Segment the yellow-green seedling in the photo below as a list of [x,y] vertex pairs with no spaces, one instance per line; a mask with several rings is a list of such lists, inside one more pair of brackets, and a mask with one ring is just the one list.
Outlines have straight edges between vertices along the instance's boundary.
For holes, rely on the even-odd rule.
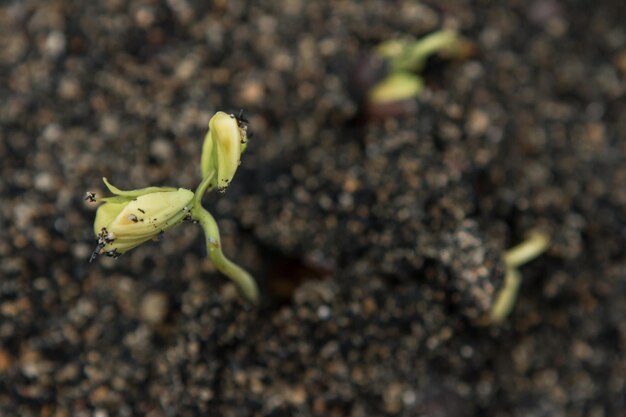
[[548,249],[550,242],[549,237],[544,233],[536,231],[530,233],[524,242],[506,251],[504,257],[504,261],[506,268],[505,280],[503,288],[498,293],[494,304],[489,314],[491,323],[496,324],[502,323],[513,309],[521,282],[521,275],[518,268],[536,258],[542,254]]
[[397,39],[384,42],[377,47],[376,51],[389,65],[390,70],[389,74],[370,89],[368,96],[368,101],[373,104],[385,104],[417,97],[423,89],[423,79],[420,75],[429,57],[436,54],[444,56],[456,56],[464,43],[456,32],[452,30],[440,30],[417,40],[413,39]]
[[[214,189],[224,191],[234,176],[247,143],[247,124],[241,113],[235,115],[218,112],[209,120],[209,128],[204,141],[201,162],[203,179],[194,192],[183,188],[163,187],[150,187],[141,189],[124,191],[114,186],[105,178],[102,179],[109,190],[115,196],[99,199],[104,202],[97,210],[93,228],[97,239],[97,245],[91,257],[90,262],[98,255],[117,257],[149,240],[160,237],[164,232],[188,220],[198,224],[203,228],[209,257],[216,267],[235,282],[246,299],[254,303],[258,302],[258,291],[256,283],[249,273],[226,258],[222,251],[218,226],[214,218],[202,205],[202,199],[205,193]],[[95,195],[89,193],[88,201],[95,201]]]

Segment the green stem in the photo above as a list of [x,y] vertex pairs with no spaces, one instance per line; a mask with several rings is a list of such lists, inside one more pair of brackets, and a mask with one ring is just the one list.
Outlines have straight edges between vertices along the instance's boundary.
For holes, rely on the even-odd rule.
[[195,192],[193,202],[193,207],[201,206],[201,202],[203,197],[206,192],[213,188],[211,183],[216,173],[212,172],[205,176],[202,181],[198,186]]
[[[246,299],[254,304],[258,304],[258,289],[255,281],[251,275],[243,269],[225,257],[222,251],[219,230],[216,222],[213,216],[205,209],[199,203],[202,193],[195,196],[201,195],[198,201],[194,201],[194,205],[191,211],[192,218],[198,221],[203,228],[206,240],[208,255],[218,270],[235,282]],[[198,187],[198,191],[202,191],[202,184]]]
[[497,324],[502,323],[512,310],[516,300],[519,287],[521,283],[521,275],[517,269],[508,268],[505,277],[505,282],[503,287],[498,294],[495,302],[490,311],[490,318],[492,323]]
[[549,238],[546,234],[536,231],[528,233],[526,240],[518,245],[506,251],[504,259],[507,268],[516,268],[534,259],[546,251],[549,245]]

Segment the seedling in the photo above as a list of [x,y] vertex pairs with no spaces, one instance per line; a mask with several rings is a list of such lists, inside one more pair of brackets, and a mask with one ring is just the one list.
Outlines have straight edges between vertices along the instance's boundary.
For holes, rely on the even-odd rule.
[[461,39],[457,33],[451,30],[440,30],[417,40],[411,39],[403,39],[387,41],[379,45],[376,51],[387,63],[389,67],[389,74],[370,89],[368,96],[369,102],[375,104],[385,104],[417,97],[423,88],[423,81],[421,74],[428,58],[435,54],[447,56],[456,56],[461,55],[467,43]]
[[525,241],[507,251],[504,256],[504,262],[506,267],[505,282],[503,287],[498,294],[495,302],[490,312],[490,322],[494,324],[499,324],[503,322],[512,310],[516,300],[519,287],[521,283],[521,275],[518,269],[521,266],[531,261],[546,251],[549,245],[549,239],[547,235],[541,232],[534,231],[530,233]]
[[[209,126],[202,149],[201,164],[203,178],[195,192],[182,188],[162,187],[150,187],[141,189],[124,191],[112,185],[107,179],[103,178],[104,183],[114,196],[100,199],[105,203],[98,208],[94,223],[94,230],[97,240],[97,245],[91,257],[90,262],[98,255],[117,257],[151,239],[158,239],[166,231],[186,221],[191,221],[198,224],[203,228],[209,257],[217,269],[234,281],[238,286],[243,296],[252,303],[258,303],[258,291],[256,283],[250,274],[224,256],[221,246],[219,230],[215,218],[201,205],[204,194],[214,189],[224,192],[234,176],[239,165],[241,156],[247,145],[247,126],[242,114],[236,116],[218,112],[210,119]],[[95,201],[95,195],[88,200]]]

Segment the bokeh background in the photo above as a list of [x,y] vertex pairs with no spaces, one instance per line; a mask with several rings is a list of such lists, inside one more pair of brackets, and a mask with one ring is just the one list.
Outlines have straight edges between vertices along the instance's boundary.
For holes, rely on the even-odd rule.
[[[432,416],[618,416],[626,405],[626,7],[623,1],[373,1],[27,0],[0,3],[0,416]],[[92,226],[96,205],[83,200],[86,191],[106,196],[101,176],[123,189],[165,184],[193,189],[200,180],[199,153],[209,118],[217,110],[235,112],[244,107],[254,135],[229,191],[204,200],[220,223],[225,253],[256,275],[264,297],[259,309],[244,304],[231,284],[209,264],[200,228],[190,224],[168,232],[162,242],[147,244],[115,260],[103,257],[87,263],[95,243]],[[406,36],[419,37],[442,28],[456,29],[471,43],[473,52],[462,60],[430,59],[424,73],[426,87],[419,97],[390,108],[370,108],[362,101],[377,74],[369,64],[379,42]],[[483,319],[503,281],[502,254],[533,228],[546,232],[554,242],[546,254],[522,268],[523,284],[512,316],[502,326],[485,326]]]

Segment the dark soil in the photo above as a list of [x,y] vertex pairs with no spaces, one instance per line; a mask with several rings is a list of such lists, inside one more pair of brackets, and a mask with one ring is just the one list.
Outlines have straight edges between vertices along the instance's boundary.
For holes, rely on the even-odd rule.
[[[618,416],[626,405],[626,3],[543,0],[499,2],[477,1],[264,1],[260,2],[176,0],[28,1],[3,2],[0,17],[0,416],[455,416]],[[95,242],[92,226],[96,205],[83,200],[86,190],[104,196],[103,175],[123,189],[166,184],[194,189],[199,181],[199,151],[209,118],[217,110],[235,111],[245,107],[254,135],[229,191],[205,200],[220,223],[226,254],[256,274],[264,297],[261,308],[246,306],[233,285],[209,264],[200,229],[190,224],[167,233],[163,242],[147,244],[115,260],[102,257],[87,263]],[[425,72],[427,90],[416,100],[391,109],[366,108],[363,103],[373,48],[381,41],[405,35],[421,36],[443,27],[456,29],[474,44],[477,53],[463,61],[430,60]],[[501,327],[485,326],[483,319],[503,281],[502,254],[533,228],[547,232],[553,241],[548,253],[522,268],[523,284],[512,316]]]

